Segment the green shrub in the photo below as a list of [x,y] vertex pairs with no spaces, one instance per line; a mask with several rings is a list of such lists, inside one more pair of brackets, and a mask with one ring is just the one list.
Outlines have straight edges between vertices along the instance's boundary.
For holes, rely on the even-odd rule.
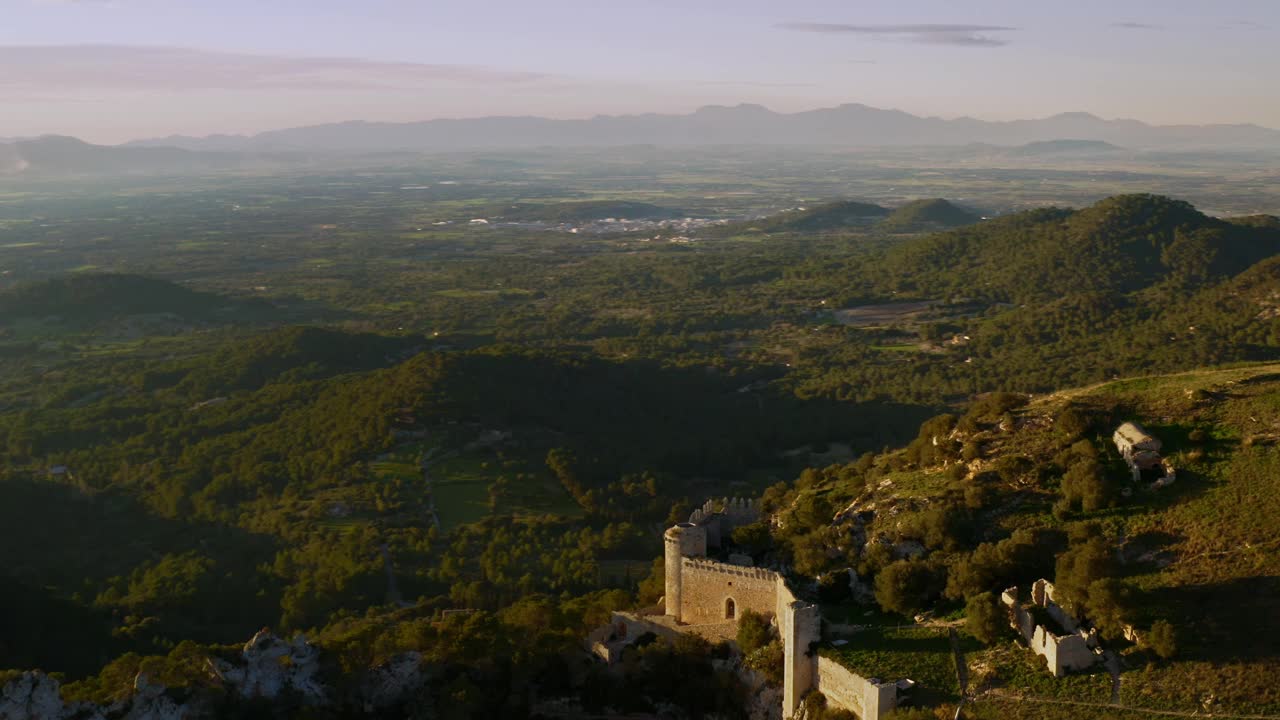
[[1175,627],[1169,622],[1165,620],[1157,620],[1142,639],[1145,646],[1162,659],[1169,659],[1177,655],[1177,633]]
[[875,598],[884,610],[910,616],[928,607],[934,598],[940,594],[946,583],[945,571],[923,560],[906,560],[892,563],[886,567],[875,577]]
[[736,639],[742,654],[747,655],[766,645],[771,640],[771,628],[764,616],[752,610],[746,609],[740,613]]
[[969,598],[966,604],[965,613],[966,630],[977,639],[987,645],[994,645],[1008,630],[1008,621],[1004,609],[1000,607],[996,598],[993,593],[983,593]]

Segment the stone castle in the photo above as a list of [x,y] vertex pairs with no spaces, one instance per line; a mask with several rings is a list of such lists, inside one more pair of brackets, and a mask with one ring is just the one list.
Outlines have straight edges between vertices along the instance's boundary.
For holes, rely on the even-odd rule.
[[760,502],[728,497],[718,502],[710,501],[692,513],[688,522],[679,523],[664,532],[665,593],[660,607],[638,614],[615,612],[610,627],[600,629],[587,641],[594,653],[611,662],[620,656],[623,647],[648,632],[665,638],[690,631],[713,640],[734,640],[738,620],[746,609],[770,618],[779,633],[784,649],[784,680],[782,694],[782,717],[795,717],[807,692],[821,690],[831,704],[853,711],[865,720],[874,720],[897,705],[897,685],[866,680],[816,654],[815,648],[821,637],[821,618],[818,606],[798,599],[777,571],[751,566],[750,558],[734,555],[730,564],[707,559],[708,548],[719,548],[734,528],[760,520]]

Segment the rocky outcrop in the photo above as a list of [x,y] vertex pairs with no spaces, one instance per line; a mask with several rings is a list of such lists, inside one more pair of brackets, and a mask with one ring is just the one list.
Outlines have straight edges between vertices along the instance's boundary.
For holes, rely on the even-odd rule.
[[224,660],[209,659],[209,670],[225,684],[233,687],[245,698],[276,698],[285,690],[295,692],[308,704],[323,704],[329,697],[319,678],[319,649],[307,642],[305,636],[300,634],[288,643],[264,628],[245,644],[242,653],[243,665],[238,666]]
[[119,710],[126,710],[122,720],[184,720],[196,714],[189,706],[177,702],[167,695],[167,690],[163,685],[151,682],[146,673],[139,673],[134,682],[134,695],[128,700],[108,709],[108,714],[115,718]]
[[[88,703],[65,703],[61,696],[59,681],[42,672],[34,671],[25,673],[5,684],[0,693],[0,720],[180,720],[208,716],[207,709],[195,701],[180,701],[163,685],[154,682],[144,673],[137,674],[130,698],[105,706]],[[243,647],[240,664],[216,658],[208,661],[210,674],[244,698],[276,698],[287,691],[309,704],[318,705],[329,701],[329,694],[319,678],[319,650],[300,635],[288,643],[264,628]],[[380,684],[380,698],[392,697],[396,691],[396,679],[403,679],[408,671],[396,665],[396,670]]]
[[126,720],[186,720],[204,714],[191,705],[176,701],[163,685],[151,681],[145,673],[139,673],[134,680],[133,694],[127,699],[105,706],[79,702],[65,703],[61,696],[59,682],[41,671],[27,672],[6,684],[0,692],[0,720]]

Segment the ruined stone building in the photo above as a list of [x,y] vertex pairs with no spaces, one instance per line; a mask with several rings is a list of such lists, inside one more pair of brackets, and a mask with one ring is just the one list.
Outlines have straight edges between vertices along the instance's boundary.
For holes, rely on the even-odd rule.
[[1176,475],[1173,468],[1161,455],[1162,444],[1160,440],[1149,433],[1135,422],[1125,422],[1116,429],[1112,439],[1121,455],[1130,469],[1134,482],[1140,482],[1145,474],[1152,480],[1153,487],[1159,488],[1172,483]]
[[[1045,659],[1048,670],[1056,677],[1062,677],[1069,671],[1087,669],[1100,660],[1100,652],[1096,630],[1083,628],[1077,620],[1063,610],[1054,600],[1054,585],[1047,580],[1041,579],[1032,584],[1030,605],[1023,604],[1019,598],[1017,587],[1008,588],[1001,594],[1001,602],[1008,609],[1011,626],[1020,632],[1032,650]],[[1043,611],[1038,621],[1033,613],[1037,608]]]

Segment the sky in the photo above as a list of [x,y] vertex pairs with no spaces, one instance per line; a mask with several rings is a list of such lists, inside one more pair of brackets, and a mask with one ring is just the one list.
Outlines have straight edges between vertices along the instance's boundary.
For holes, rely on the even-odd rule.
[[944,117],[1018,120],[1077,110],[1162,124],[1253,123],[1280,128],[1280,0],[721,0],[0,0],[0,138],[63,133],[101,144],[178,134],[252,133],[271,129],[351,120],[404,121],[491,115],[533,115],[562,118],[647,112],[684,113],[709,104],[759,103],[782,113],[854,103]]

